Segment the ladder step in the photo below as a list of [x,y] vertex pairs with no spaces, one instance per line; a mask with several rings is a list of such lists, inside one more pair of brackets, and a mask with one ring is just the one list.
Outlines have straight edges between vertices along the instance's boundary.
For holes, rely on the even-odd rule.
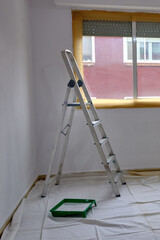
[[[67,105],[68,107],[72,107],[75,106],[73,107],[80,106],[82,105],[78,102],[74,102],[72,103],[68,103]],[[91,104],[87,102],[87,103],[84,104],[88,106]]]
[[116,184],[120,178],[122,174],[122,171],[118,171],[120,172],[116,172],[114,176],[114,180]]
[[101,125],[102,120],[94,120],[96,121],[92,121],[92,124],[94,127],[99,125],[100,123]]
[[106,143],[109,139],[106,137],[104,138],[103,138],[100,140],[99,141],[100,145],[102,145]]
[[109,165],[111,161],[112,162],[115,158],[115,155],[113,154],[114,155],[109,155],[107,158],[107,162]]

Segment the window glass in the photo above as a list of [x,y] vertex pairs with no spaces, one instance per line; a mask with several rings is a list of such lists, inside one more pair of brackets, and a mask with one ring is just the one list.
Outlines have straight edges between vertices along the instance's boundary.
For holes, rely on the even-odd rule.
[[152,60],[160,60],[160,42],[153,42],[152,45]]
[[145,59],[144,54],[144,42],[137,42],[137,59],[140,60],[144,60]]
[[[128,65],[124,63],[123,37],[104,37],[94,36],[95,43],[94,48],[95,58],[95,62],[91,65],[87,65],[84,63],[83,67],[84,77],[87,87],[92,98],[101,99],[125,99],[133,96],[133,92],[132,62],[132,44],[130,40],[128,43],[128,49],[131,51],[128,51],[128,57],[130,60],[130,64]],[[83,41],[83,60],[85,60],[84,54],[85,50],[85,41]]]
[[146,53],[146,60],[149,60],[150,57],[151,59],[150,54],[150,50],[149,52],[150,46],[151,44],[148,42],[146,42],[145,55]]
[[82,41],[83,47],[83,62],[88,62],[88,63],[96,61],[95,60],[95,52],[94,41],[94,37],[87,36],[83,36],[83,43]]
[[138,97],[144,97],[148,98],[155,97],[160,97],[160,38],[137,38],[137,52],[139,51],[139,47],[138,43],[142,43],[143,41],[143,49],[144,47],[143,53],[145,53],[140,56],[143,57],[138,59],[138,55],[137,58],[137,62],[141,62],[143,64],[137,64],[137,72],[138,92]]
[[132,42],[131,41],[127,41],[127,58],[130,62],[132,59]]

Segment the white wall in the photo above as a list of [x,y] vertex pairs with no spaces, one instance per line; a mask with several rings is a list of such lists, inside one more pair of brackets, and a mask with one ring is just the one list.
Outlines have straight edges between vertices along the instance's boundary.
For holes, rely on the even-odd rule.
[[31,55],[29,6],[26,0],[1,0],[0,3],[0,229],[15,208],[26,191],[27,191],[38,174],[36,170],[35,140],[35,133],[34,117],[35,119],[33,104],[33,87]]
[[[53,145],[60,117],[61,109],[61,105],[63,101],[66,84],[69,79],[63,62],[60,53],[63,50],[67,48],[72,50],[72,31],[71,12],[69,8],[62,8],[56,7],[52,1],[32,0],[32,29],[34,56],[34,72],[36,91],[36,105],[37,147],[39,166],[39,173],[46,173],[50,156],[51,149]],[[144,109],[140,109],[110,109],[98,110],[98,113],[103,121],[106,132],[107,132],[122,169],[149,168],[160,168],[160,108]],[[99,157],[96,150],[82,113],[80,110],[76,110],[67,156],[64,167],[64,172],[75,172],[103,170],[103,167],[100,163]],[[55,161],[54,168],[54,172],[57,168],[58,160]]]

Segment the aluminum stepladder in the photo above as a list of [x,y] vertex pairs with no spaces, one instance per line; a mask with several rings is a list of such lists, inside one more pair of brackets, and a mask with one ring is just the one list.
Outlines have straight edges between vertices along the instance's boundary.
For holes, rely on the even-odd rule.
[[[48,171],[43,188],[42,197],[46,196],[50,178],[57,149],[61,133],[65,136],[64,144],[62,148],[61,157],[55,184],[58,185],[60,182],[61,175],[64,161],[68,144],[69,137],[73,118],[74,114],[75,107],[80,106],[83,112],[95,144],[108,177],[116,197],[120,197],[120,194],[116,183],[120,180],[122,184],[126,184],[125,180],[123,176],[123,172],[121,171],[115,155],[110,144],[109,140],[107,136],[102,125],[102,121],[99,118],[90,96],[84,82],[78,67],[75,59],[71,51],[67,50],[61,51],[62,57],[64,62],[70,78],[70,80],[67,86],[67,89],[64,101],[62,107],[62,115],[59,127],[57,133],[54,147],[52,151],[49,166]],[[65,127],[63,127],[66,111],[68,107],[71,107],[70,112],[68,123]],[[71,103],[68,102],[71,90],[74,89],[74,93],[73,100]],[[115,169],[115,173],[113,174],[110,168],[110,163],[112,162]],[[104,146],[107,150],[107,156],[104,150]],[[83,91],[85,98],[85,102],[83,98],[82,93]]]

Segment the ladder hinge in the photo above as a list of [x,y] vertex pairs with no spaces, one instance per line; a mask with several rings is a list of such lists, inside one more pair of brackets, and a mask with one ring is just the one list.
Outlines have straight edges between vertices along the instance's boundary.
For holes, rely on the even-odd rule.
[[68,85],[67,86],[71,88],[73,88],[75,85],[75,81],[71,79],[68,83]]
[[83,85],[83,81],[82,80],[78,80],[77,82],[79,87],[82,87]]

